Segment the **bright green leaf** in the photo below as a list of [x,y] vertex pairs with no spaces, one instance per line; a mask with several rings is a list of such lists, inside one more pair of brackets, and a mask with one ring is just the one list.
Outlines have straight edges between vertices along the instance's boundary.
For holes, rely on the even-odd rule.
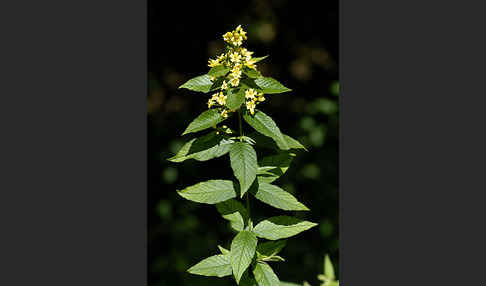
[[222,65],[217,65],[219,66],[212,67],[208,73],[207,73],[209,76],[218,77],[224,76],[229,72],[230,68],[225,67]]
[[328,255],[326,255],[324,261],[324,275],[328,278],[332,280],[335,280],[336,277],[335,276],[334,269],[331,261]]
[[284,92],[290,91],[292,90],[286,87],[276,80],[272,78],[268,77],[264,77],[262,78],[258,78],[254,81],[256,85],[260,87],[263,91],[264,93],[269,94],[283,93]]
[[235,110],[239,108],[245,101],[245,90],[242,88],[241,88],[236,92],[233,90],[229,90],[227,96],[226,102],[226,106],[230,109]]
[[294,196],[277,186],[267,183],[258,181],[258,188],[254,188],[250,191],[257,199],[274,207],[279,208],[285,210],[292,210],[296,211],[303,210],[309,210],[306,206],[298,201]]
[[256,280],[258,284],[258,286],[280,286],[280,282],[277,276],[273,271],[272,269],[267,263],[263,262],[257,262],[253,271]]
[[196,132],[212,127],[226,119],[221,116],[219,108],[215,108],[217,109],[211,109],[207,110],[202,113],[195,119],[191,122],[182,135],[184,135],[189,133]]
[[270,117],[261,111],[257,110],[253,116],[247,113],[244,114],[245,121],[257,131],[266,136],[271,137],[275,141],[279,148],[284,150],[288,150],[289,148],[288,144],[286,140],[278,127],[271,117]]
[[188,159],[194,159],[198,161],[205,161],[222,156],[229,152],[230,147],[233,142],[232,140],[225,139],[224,136],[216,134],[216,132],[212,132],[208,134],[199,138],[192,139],[185,144],[183,146],[176,155],[168,159],[169,161],[174,162],[182,162]]
[[258,71],[257,70],[245,67],[243,70],[244,75],[245,74],[250,78],[261,78],[262,76],[262,74]]
[[258,244],[257,248],[257,252],[263,255],[268,256],[273,256],[277,254],[284,248],[286,244],[286,240],[280,240],[276,241],[270,241]]
[[208,75],[203,75],[196,77],[189,80],[178,88],[184,88],[195,91],[202,92],[206,93],[209,92],[213,84],[213,83]]
[[307,151],[306,147],[300,143],[300,142],[293,138],[287,135],[283,134],[283,136],[287,142],[288,146],[292,149],[303,149]]
[[230,254],[230,251],[219,245],[218,246],[218,247],[222,254],[225,255]]
[[311,222],[298,219],[293,217],[285,216],[277,216],[262,221],[256,225],[254,229],[254,233],[259,237],[271,240],[275,240],[290,237],[309,229],[317,225],[316,223]]
[[230,163],[236,178],[240,181],[241,198],[250,187],[254,181],[256,177],[256,173],[258,168],[256,152],[250,144],[241,142],[236,142],[231,145],[230,152]]
[[179,195],[189,200],[196,202],[210,204],[214,204],[222,202],[232,198],[236,198],[236,192],[232,181],[226,180],[211,180],[202,182],[186,188],[182,190],[177,191]]
[[255,57],[251,59],[256,63],[268,57],[268,55],[261,57]]
[[231,259],[230,259],[232,267],[233,273],[238,284],[244,272],[248,268],[251,263],[256,251],[257,242],[257,238],[253,232],[247,231],[240,231],[233,240],[231,244],[231,254],[230,252]]
[[228,255],[214,255],[203,260],[198,263],[187,270],[189,273],[198,275],[224,277],[232,274],[232,270],[230,262],[230,259]]
[[256,84],[254,79],[250,78],[245,78],[240,80],[241,85],[246,88],[246,89],[251,88],[255,89],[259,91],[263,91],[261,87],[260,87]]
[[[271,138],[261,134],[262,133],[254,132],[247,135],[252,138],[256,141],[256,145],[263,148],[270,149],[274,149],[279,150],[280,148],[276,144]],[[303,149],[307,151],[307,149],[299,142],[295,139],[287,135],[282,133],[283,137],[288,145],[289,149]]]
[[230,221],[232,228],[238,231],[244,230],[246,222],[248,221],[248,215],[247,211],[243,205],[238,201],[234,199],[232,199],[216,204],[217,209],[223,217],[226,220]]

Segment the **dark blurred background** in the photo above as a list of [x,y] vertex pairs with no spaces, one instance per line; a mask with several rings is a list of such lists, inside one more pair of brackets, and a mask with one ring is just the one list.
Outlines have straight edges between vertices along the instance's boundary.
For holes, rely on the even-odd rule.
[[[208,72],[207,59],[219,54],[224,46],[222,35],[241,24],[249,38],[244,44],[256,56],[271,55],[257,65],[263,75],[275,78],[294,91],[267,96],[267,101],[257,107],[274,118],[282,131],[303,143],[310,150],[297,155],[287,173],[275,183],[292,193],[310,208],[310,212],[287,212],[298,217],[319,223],[319,226],[290,239],[281,254],[287,261],[271,265],[281,280],[300,283],[306,279],[313,285],[319,285],[315,275],[322,272],[324,254],[329,253],[336,267],[339,262],[338,223],[338,47],[338,1],[172,1],[148,0],[148,66],[149,70],[148,119],[148,248],[149,286],[197,285],[235,285],[231,278],[202,277],[186,273],[186,269],[204,258],[218,253],[218,244],[228,248],[234,234],[226,221],[222,219],[214,206],[190,202],[178,196],[174,191],[207,179],[232,179],[228,155],[205,162],[190,160],[180,163],[166,162],[188,139],[179,137],[190,121],[206,109],[209,95],[176,88],[187,80]],[[252,216],[256,222],[265,217],[282,214],[283,212],[252,199]]]

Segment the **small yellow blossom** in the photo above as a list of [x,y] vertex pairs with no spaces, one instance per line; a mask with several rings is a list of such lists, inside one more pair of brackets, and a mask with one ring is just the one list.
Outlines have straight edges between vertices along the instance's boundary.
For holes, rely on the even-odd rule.
[[254,59],[250,59],[250,60],[245,61],[245,65],[250,68],[255,69],[256,69],[256,67],[255,63],[256,63]]
[[221,64],[218,59],[212,60],[214,59],[209,59],[208,61],[208,65],[209,67],[213,67],[217,66]]
[[241,61],[241,55],[237,52],[232,52],[234,53],[230,54],[230,58],[231,62],[238,63]]
[[215,101],[214,102],[214,98],[210,98],[208,101],[208,109],[212,107],[213,106]]
[[215,79],[215,77],[213,76],[209,76],[210,80],[210,81],[214,81]]
[[221,113],[221,115],[223,118],[227,118],[228,117],[228,113],[227,110],[223,110]]
[[239,78],[233,78],[230,80],[230,84],[234,87],[238,86],[239,84],[239,80],[240,82]]
[[236,78],[238,79],[240,78],[242,73],[241,70],[236,70],[231,73],[232,78]]
[[251,59],[251,55],[252,57],[253,52],[248,51],[246,48],[242,48],[240,52],[245,58],[246,61],[250,61]]
[[236,28],[235,32],[239,33],[239,34],[243,39],[247,39],[246,34],[246,33],[241,27],[241,25],[240,25]]
[[233,35],[233,33],[232,32],[228,32],[224,34],[223,37],[224,41],[229,42],[231,38]]
[[227,82],[223,80],[221,88],[222,90],[226,90],[228,87],[227,83],[225,83]]
[[265,98],[263,93],[259,93],[257,96],[257,100],[261,102],[265,101]]
[[246,106],[248,110],[249,110],[252,115],[254,115],[255,105],[256,107],[255,101],[253,100],[246,102]]
[[220,57],[219,55],[217,59],[220,63],[223,62],[226,56],[226,54],[224,53],[220,55]]
[[222,93],[224,92],[220,92],[217,98],[217,100],[218,104],[223,105],[225,105],[226,101],[226,96]]
[[253,89],[249,89],[245,91],[245,98],[248,99],[253,100],[257,94],[257,92]]

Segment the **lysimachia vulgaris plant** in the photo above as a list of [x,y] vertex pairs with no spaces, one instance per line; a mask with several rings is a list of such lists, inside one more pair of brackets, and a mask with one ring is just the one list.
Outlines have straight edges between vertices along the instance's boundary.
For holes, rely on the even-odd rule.
[[[286,172],[297,150],[305,148],[301,143],[280,131],[273,119],[255,107],[267,100],[264,96],[291,91],[275,79],[263,76],[257,69],[257,63],[267,57],[252,57],[254,53],[241,46],[247,38],[246,33],[239,25],[234,31],[224,34],[223,39],[227,44],[224,52],[216,58],[208,60],[210,69],[208,73],[189,80],[180,87],[194,91],[212,94],[208,101],[208,109],[191,122],[182,135],[204,131],[208,132],[201,137],[192,139],[183,145],[176,155],[167,160],[174,162],[181,162],[188,159],[204,161],[223,156],[229,153],[229,161],[236,180],[214,179],[198,183],[177,191],[181,197],[195,202],[214,205],[224,219],[228,220],[231,226],[237,232],[228,250],[218,245],[220,254],[216,254],[201,261],[188,269],[189,273],[206,276],[233,276],[238,285],[251,286],[280,286],[279,280],[268,262],[285,261],[279,254],[285,245],[285,239],[316,226],[315,223],[284,215],[267,218],[254,225],[250,213],[250,196],[273,207],[288,211],[308,211],[309,209],[292,195],[273,183],[277,179]],[[274,150],[272,154],[261,158],[256,155],[255,147],[260,147]],[[238,117],[234,129],[221,124],[233,117]],[[243,135],[243,120],[255,130],[250,134]],[[240,201],[244,198],[246,206]]]

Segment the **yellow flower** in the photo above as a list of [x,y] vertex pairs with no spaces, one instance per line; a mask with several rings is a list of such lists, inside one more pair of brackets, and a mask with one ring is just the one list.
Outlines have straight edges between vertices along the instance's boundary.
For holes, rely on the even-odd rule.
[[227,110],[223,110],[221,113],[221,115],[223,118],[227,118],[228,117],[228,113]]
[[208,61],[208,65],[209,67],[213,67],[217,66],[221,64],[218,59],[212,60],[214,59],[209,59]]
[[238,79],[240,78],[242,73],[241,70],[236,70],[231,73],[232,78],[238,78]]
[[226,96],[222,93],[224,92],[220,92],[217,98],[217,100],[218,104],[223,105],[225,105],[226,101]]
[[257,96],[258,101],[262,102],[265,101],[265,98],[263,93],[259,93]]
[[227,82],[223,80],[223,82],[221,88],[222,90],[226,90],[228,87],[227,83],[225,83]]
[[221,62],[225,59],[226,55],[227,54],[223,53],[219,56],[218,56],[217,60],[220,62]]
[[213,81],[215,80],[215,77],[213,76],[209,76],[210,80]]
[[230,40],[233,35],[233,34],[232,32],[228,32],[224,34],[223,37],[224,41],[229,42],[230,42]]
[[253,59],[249,59],[251,60],[247,60],[245,63],[246,66],[253,69],[256,69],[255,60]]
[[254,53],[249,51],[245,48],[242,48],[240,52],[245,58],[246,62],[247,61],[251,60],[251,55]]
[[253,100],[257,94],[257,92],[253,89],[249,89],[245,91],[245,98],[248,99]]
[[239,33],[242,38],[246,39],[247,37],[246,38],[246,33],[241,27],[241,25],[240,25],[236,28],[235,32]]
[[236,35],[234,34],[231,40],[233,45],[238,46],[240,46],[242,44],[243,38],[241,35],[237,34]]
[[208,109],[211,108],[214,103],[213,98],[210,98],[208,101]]
[[233,78],[230,80],[230,84],[234,87],[238,86],[239,84],[239,78],[235,78],[237,77]]
[[256,107],[255,101],[251,100],[251,101],[246,102],[246,106],[248,110],[249,110],[252,115],[254,115],[255,105]]
[[235,52],[234,51],[231,55],[230,53],[230,58],[231,62],[238,63],[241,61],[241,55],[239,53]]
[[232,69],[232,72],[236,72],[241,71],[242,67],[243,67],[241,63],[237,64],[235,64]]

